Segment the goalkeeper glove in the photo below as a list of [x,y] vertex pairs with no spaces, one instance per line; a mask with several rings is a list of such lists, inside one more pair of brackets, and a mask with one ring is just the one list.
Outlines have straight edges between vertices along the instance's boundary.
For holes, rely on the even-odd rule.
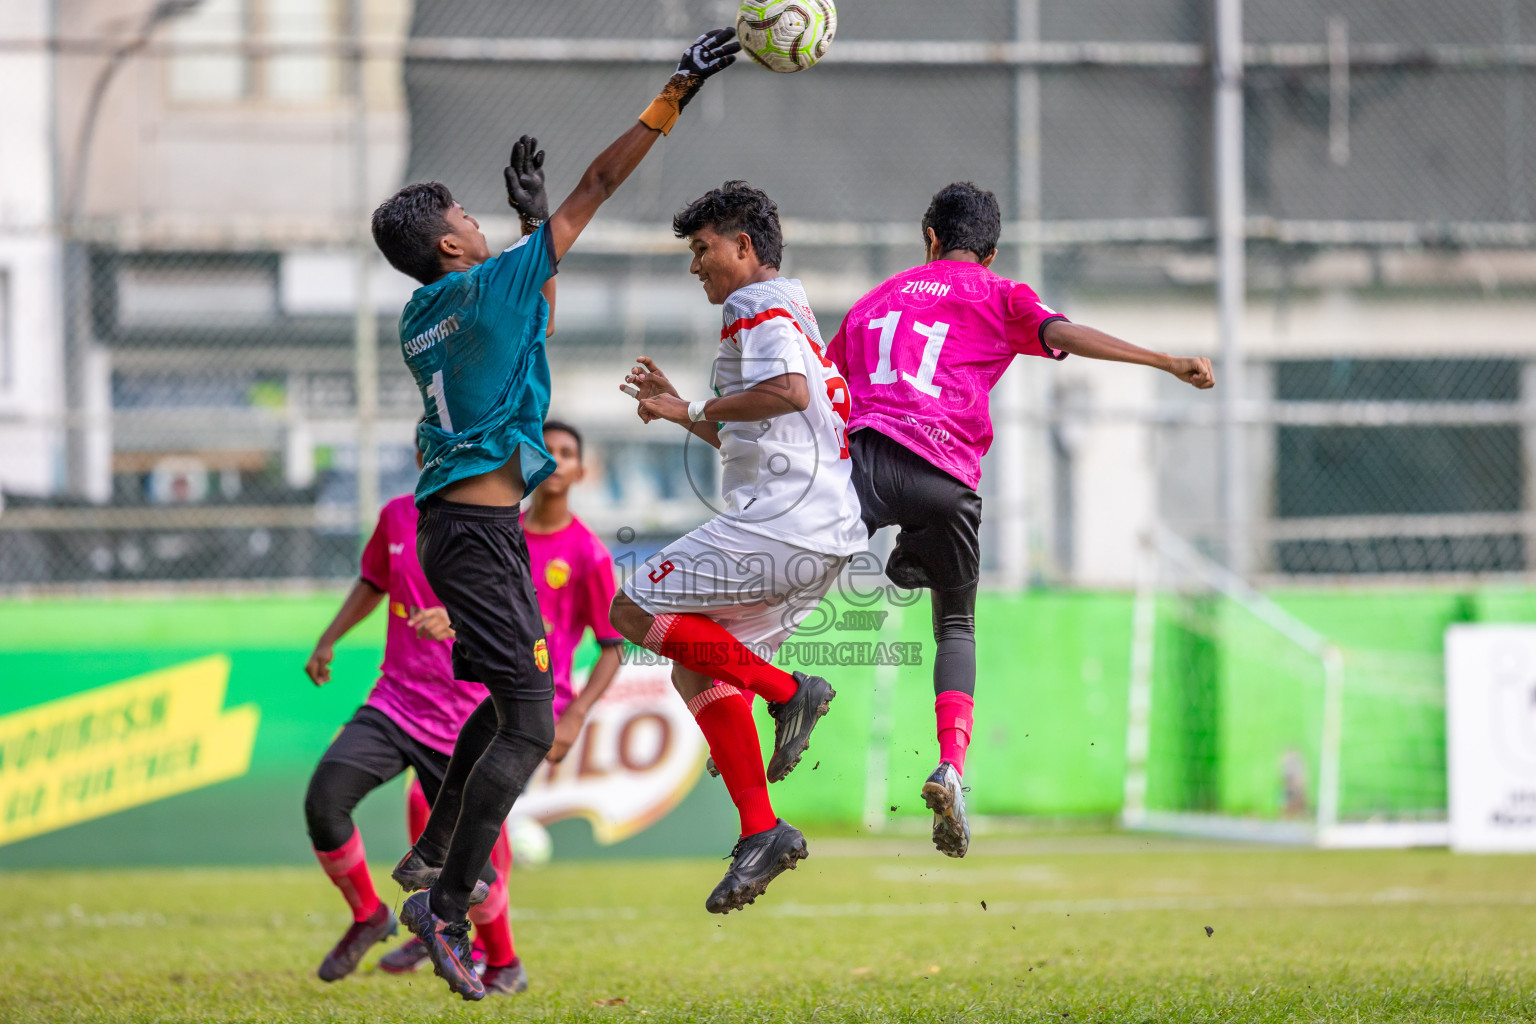
[[513,146],[508,166],[503,170],[509,204],[519,215],[526,233],[531,233],[547,220],[549,215],[543,166],[545,153],[539,149],[536,138],[524,135]]
[[708,78],[734,63],[741,45],[735,38],[735,29],[730,27],[707,32],[696,39],[683,54],[676,71],[656,98],[638,118],[647,127],[669,134],[683,109]]

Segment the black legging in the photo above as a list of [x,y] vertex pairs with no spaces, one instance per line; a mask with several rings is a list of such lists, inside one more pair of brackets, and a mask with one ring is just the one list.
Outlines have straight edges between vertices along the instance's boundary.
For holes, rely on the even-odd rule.
[[432,911],[450,922],[465,918],[468,897],[480,865],[486,862],[511,807],[553,744],[554,724],[550,699],[523,700],[497,695],[495,688],[463,724],[426,828],[415,846],[427,863],[443,863],[441,882],[432,890]]
[[974,611],[976,596],[976,584],[954,590],[932,589],[931,594],[932,622],[936,648],[933,678],[935,695],[952,689],[974,697],[976,678],[976,649]]
[[[315,849],[325,852],[337,850],[350,839],[356,829],[351,813],[366,795],[389,781],[371,772],[338,762],[322,761],[312,775],[304,802],[304,809],[309,835]],[[436,780],[426,775],[417,775],[429,804],[434,804],[439,794]],[[487,860],[477,877],[491,884],[496,880],[495,870]]]

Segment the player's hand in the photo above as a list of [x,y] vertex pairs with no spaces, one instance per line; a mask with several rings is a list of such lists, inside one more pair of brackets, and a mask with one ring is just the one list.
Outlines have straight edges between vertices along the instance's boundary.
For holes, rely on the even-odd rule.
[[640,356],[625,379],[625,383],[638,389],[637,400],[643,400],[661,395],[681,397],[664,373],[650,357]]
[[559,763],[564,759],[579,737],[585,722],[585,714],[572,708],[567,708],[555,724],[555,738],[546,759],[551,763]]
[[314,650],[305,664],[305,672],[316,687],[325,685],[331,679],[330,664],[334,657],[333,647],[328,644],[319,644]]
[[663,394],[640,400],[638,404],[639,415],[643,422],[648,423],[655,419],[662,419],[687,427],[691,425],[688,416],[688,403],[676,396]]
[[706,32],[699,37],[684,51],[676,71],[664,92],[673,94],[680,112],[708,78],[730,66],[736,59],[735,55],[742,47],[732,26]]
[[415,630],[419,639],[442,640],[454,639],[456,635],[452,627],[446,609],[440,606],[414,609],[406,623]]
[[513,145],[508,166],[503,170],[509,205],[517,211],[524,224],[535,228],[550,218],[543,166],[545,155],[535,138],[524,135]]
[[1182,357],[1173,359],[1168,369],[1175,376],[1198,389],[1211,389],[1214,385],[1214,375],[1210,359],[1203,357]]

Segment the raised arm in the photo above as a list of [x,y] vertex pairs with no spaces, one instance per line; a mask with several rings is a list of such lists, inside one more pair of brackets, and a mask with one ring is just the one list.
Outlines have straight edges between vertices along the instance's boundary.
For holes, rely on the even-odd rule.
[[[513,145],[508,165],[503,170],[509,205],[519,216],[523,236],[531,235],[549,219],[547,193],[545,188],[544,151],[539,149],[536,137],[524,135]],[[555,325],[556,277],[550,277],[542,287],[541,292],[549,307],[545,337],[553,336]]]
[[1199,389],[1210,389],[1215,383],[1210,360],[1203,357],[1178,357],[1142,348],[1091,327],[1058,319],[1048,322],[1044,329],[1044,341],[1053,349],[1085,358],[1129,363],[1152,367],[1169,373]]
[[706,80],[735,61],[734,55],[740,48],[732,28],[712,30],[702,35],[684,52],[677,69],[656,98],[633,125],[590,164],[576,187],[554,213],[549,222],[556,259],[562,258],[602,204],[613,194],[640,162],[660,135],[669,134],[684,107]]

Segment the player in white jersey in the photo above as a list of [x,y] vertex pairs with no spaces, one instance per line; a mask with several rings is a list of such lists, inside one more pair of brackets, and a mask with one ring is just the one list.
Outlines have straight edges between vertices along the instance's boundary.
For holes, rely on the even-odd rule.
[[[849,388],[824,354],[819,329],[799,282],[777,276],[783,246],[776,206],[767,194],[735,180],[689,204],[674,219],[675,234],[689,241],[693,267],[711,302],[724,305],[724,325],[713,375],[714,398],[685,402],[653,361],[642,357],[624,387],[638,399],[641,420],[668,419],[721,451],[723,504],[716,517],[648,559],[625,584],[613,603],[612,624],[629,640],[674,660],[673,680],[708,741],[711,756],[740,814],[741,826],[730,869],[705,903],[710,912],[725,913],[751,903],[779,873],[807,855],[803,835],[773,813],[766,783],[784,778],[803,756],[813,727],[836,694],[824,678],[774,668],[770,658],[824,598],[850,556],[866,548],[866,540],[846,443]],[[774,751],[765,771],[749,704],[753,692],[764,697],[776,722]]]

